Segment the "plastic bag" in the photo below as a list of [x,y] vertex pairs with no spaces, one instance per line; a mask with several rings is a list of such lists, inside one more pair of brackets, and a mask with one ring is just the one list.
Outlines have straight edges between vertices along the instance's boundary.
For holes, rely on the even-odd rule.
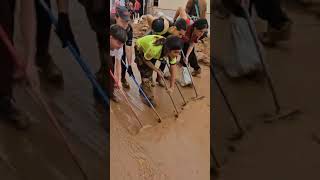
[[226,70],[229,76],[234,77],[238,77],[249,74],[254,72],[261,71],[261,63],[259,57],[258,51],[255,44],[254,38],[250,31],[250,28],[246,19],[242,17],[232,16],[230,17],[231,25],[231,39],[232,41],[231,62],[229,66]]
[[192,83],[190,75],[188,71],[187,67],[182,67],[181,70],[181,77],[180,82],[181,86],[186,86],[191,84]]

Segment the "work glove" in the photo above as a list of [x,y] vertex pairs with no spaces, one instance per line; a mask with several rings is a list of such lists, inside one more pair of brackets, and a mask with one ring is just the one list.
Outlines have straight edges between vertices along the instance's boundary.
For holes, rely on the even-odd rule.
[[127,71],[129,75],[134,77],[134,76],[131,65],[130,66],[129,64],[128,69]]
[[65,48],[67,45],[68,40],[75,49],[78,54],[80,54],[79,48],[78,47],[75,41],[75,40],[71,27],[68,14],[66,13],[59,13],[58,18],[58,22],[56,32],[58,36],[62,43],[62,47]]

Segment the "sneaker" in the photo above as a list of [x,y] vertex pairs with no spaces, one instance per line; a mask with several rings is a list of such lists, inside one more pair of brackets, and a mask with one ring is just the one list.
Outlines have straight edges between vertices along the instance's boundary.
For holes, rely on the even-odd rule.
[[191,74],[193,75],[191,76],[196,76],[200,74],[201,74],[201,68],[197,69],[199,70],[194,70]]
[[291,21],[287,21],[278,29],[268,26],[268,28],[267,32],[262,32],[264,33],[259,34],[259,38],[264,45],[274,45],[278,42],[283,41],[287,41],[290,39],[291,35],[291,31],[292,23]]
[[130,85],[125,78],[121,80],[122,84],[123,87],[127,89],[130,89]]
[[17,129],[22,130],[28,129],[30,125],[30,117],[27,113],[22,111],[17,107],[15,103],[13,103],[11,98],[6,97],[2,97],[0,101],[0,116],[1,116],[6,119],[10,122],[14,124]]
[[52,57],[48,54],[41,56],[37,56],[36,59],[36,65],[45,76],[50,82],[61,82],[63,81],[63,77],[62,72],[57,65],[53,62]]

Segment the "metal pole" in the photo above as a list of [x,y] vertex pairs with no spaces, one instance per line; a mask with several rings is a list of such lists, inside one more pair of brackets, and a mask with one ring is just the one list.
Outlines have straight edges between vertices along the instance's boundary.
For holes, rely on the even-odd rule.
[[215,73],[213,69],[212,65],[210,65],[211,74],[216,83],[219,90],[230,112],[237,127],[240,133],[243,133],[244,131],[240,124],[240,122],[234,112],[226,95],[225,94],[223,89],[219,81],[215,75]]
[[267,70],[262,53],[261,49],[258,42],[258,39],[251,23],[250,18],[248,12],[244,9],[246,16],[246,20],[248,24],[249,28],[255,43],[256,48],[258,52],[260,61],[262,65],[264,73],[265,73],[267,80],[269,86],[268,86],[271,92],[275,107],[275,111],[277,115],[278,114],[280,113],[280,106],[278,100],[277,95],[275,91],[271,77],[268,71]]
[[[188,104],[187,103],[182,93],[178,84],[177,83],[176,81],[175,84],[184,102],[184,105]],[[166,64],[169,70],[169,68],[170,68],[167,62],[166,63]]]
[[[141,127],[142,129],[143,126],[139,118],[138,117],[138,116],[133,109],[133,108],[130,103],[122,89],[120,89],[121,94],[123,95],[125,99],[131,110],[135,116]],[[119,80],[117,80],[113,73],[111,71],[110,69],[110,72],[109,70],[110,74],[115,82],[117,83]]]
[[[195,86],[194,81],[189,68],[188,62],[185,62],[185,63],[187,67],[188,72],[192,82],[193,86],[196,96],[196,99],[198,97],[198,93]],[[181,52],[183,56],[184,62],[186,59],[185,55],[182,49]]]
[[[159,114],[156,110],[154,106],[150,101],[148,97],[146,95],[142,88],[141,88],[139,84],[133,75],[129,75],[137,86],[139,90],[139,93],[140,91],[149,104],[158,117],[159,118],[158,122],[161,122],[162,120],[162,119]],[[126,71],[128,71],[128,67],[123,60],[121,60],[124,65],[125,65],[126,69]]]

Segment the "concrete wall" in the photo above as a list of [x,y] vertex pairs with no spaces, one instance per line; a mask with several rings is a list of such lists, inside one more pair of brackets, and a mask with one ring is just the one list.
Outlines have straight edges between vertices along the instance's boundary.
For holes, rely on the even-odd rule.
[[[159,4],[158,8],[162,9],[175,10],[179,7],[185,7],[187,2],[187,0],[159,0]],[[210,13],[210,0],[207,0],[207,13]]]
[[[187,0],[159,0],[159,5],[158,7],[152,6],[153,4],[153,0],[149,0],[148,7],[148,13],[155,15],[155,12],[159,11],[164,13],[165,15],[173,18],[176,11],[178,7],[185,7]],[[210,25],[210,0],[207,0],[207,19],[209,23],[209,27]]]

